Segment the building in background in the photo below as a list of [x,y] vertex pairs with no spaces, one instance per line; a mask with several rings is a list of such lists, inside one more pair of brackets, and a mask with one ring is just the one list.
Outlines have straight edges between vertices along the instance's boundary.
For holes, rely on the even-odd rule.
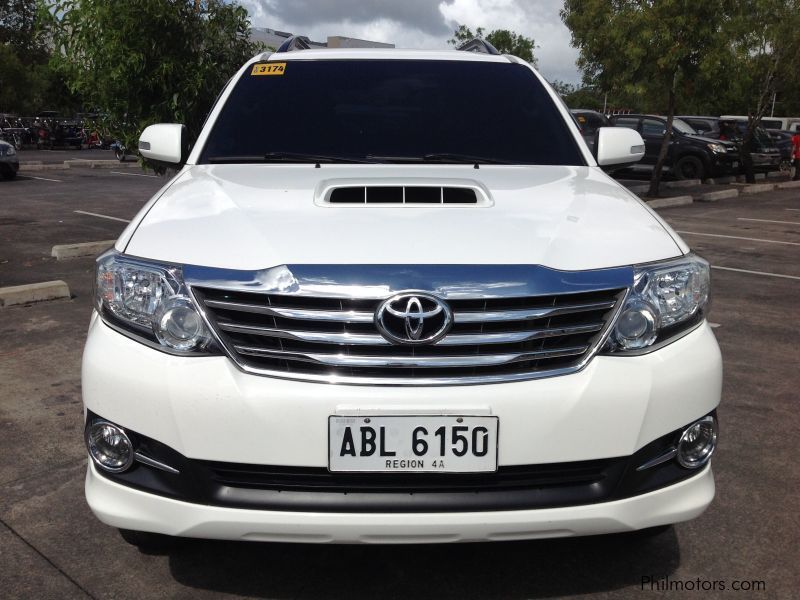
[[[394,44],[389,44],[380,42],[365,40],[343,36],[328,36],[327,42],[319,42],[304,38],[312,48],[395,48]],[[293,34],[266,28],[251,28],[251,39],[263,43],[269,47],[276,49]]]

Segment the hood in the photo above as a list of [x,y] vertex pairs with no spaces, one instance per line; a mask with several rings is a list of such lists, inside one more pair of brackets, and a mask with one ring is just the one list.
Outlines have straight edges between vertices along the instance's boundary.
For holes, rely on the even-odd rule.
[[737,147],[736,143],[729,140],[720,140],[719,137],[711,137],[707,135],[690,135],[689,137],[700,142],[709,144],[707,143],[721,144],[725,146],[733,147]]
[[[584,270],[643,263],[681,255],[675,234],[642,202],[595,167],[527,166],[415,165],[365,165],[261,164],[257,165],[189,165],[135,219],[116,245],[130,255],[182,264],[235,269],[254,270],[285,264],[535,264],[566,270]],[[394,185],[407,181],[475,186],[485,193],[487,201],[479,205],[340,205],[319,203],[319,190],[335,186],[337,181],[367,185]]]

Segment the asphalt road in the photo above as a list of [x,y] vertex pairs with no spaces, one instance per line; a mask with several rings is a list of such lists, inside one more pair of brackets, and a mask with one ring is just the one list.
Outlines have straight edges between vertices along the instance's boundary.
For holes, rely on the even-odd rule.
[[[70,169],[0,183],[0,286],[57,279],[68,281],[74,297],[70,300],[0,310],[0,591],[8,598],[402,598],[535,598],[585,595],[595,598],[670,597],[670,593],[641,587],[642,577],[668,578],[674,582],[724,582],[727,591],[693,592],[698,597],[795,598],[800,587],[800,518],[796,509],[800,472],[795,449],[800,420],[797,404],[800,321],[800,190],[787,190],[659,211],[713,267],[714,295],[711,316],[725,361],[724,399],[719,412],[722,434],[714,465],[718,495],[709,510],[697,520],[672,527],[652,538],[630,535],[504,543],[428,546],[305,546],[184,540],[165,552],[147,555],[123,542],[117,531],[98,522],[87,509],[82,489],[85,464],[80,397],[80,356],[91,309],[92,259],[56,262],[49,257],[52,244],[112,240],[164,180],[132,171]],[[733,582],[763,582],[764,591],[731,592]]]

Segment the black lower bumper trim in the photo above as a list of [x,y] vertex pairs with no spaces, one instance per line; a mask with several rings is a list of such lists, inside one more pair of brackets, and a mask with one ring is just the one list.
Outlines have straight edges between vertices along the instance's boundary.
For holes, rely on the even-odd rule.
[[[276,511],[366,513],[506,511],[583,505],[622,499],[671,485],[695,475],[697,471],[683,468],[672,461],[639,472],[636,468],[676,444],[682,430],[677,430],[654,441],[631,456],[579,462],[501,467],[494,473],[470,474],[352,474],[329,473],[328,469],[224,463],[189,459],[162,443],[126,429],[138,452],[179,470],[177,475],[138,462],[125,473],[113,474],[97,469],[101,475],[123,485],[183,501],[207,505]],[[98,416],[88,413],[87,423]]]

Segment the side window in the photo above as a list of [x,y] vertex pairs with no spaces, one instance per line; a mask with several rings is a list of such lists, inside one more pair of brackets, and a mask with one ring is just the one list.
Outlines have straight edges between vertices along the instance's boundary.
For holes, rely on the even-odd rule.
[[621,117],[614,120],[614,125],[617,126],[630,128],[636,130],[638,125],[638,118]]
[[586,124],[584,127],[584,132],[588,134],[594,134],[597,130],[599,128],[603,126],[603,121],[597,115],[591,114],[586,114]]
[[691,120],[683,119],[699,133],[704,133],[712,131],[713,129],[711,125],[708,122],[700,120]]
[[650,119],[642,119],[642,136],[662,136],[665,130],[665,126],[660,120]]

